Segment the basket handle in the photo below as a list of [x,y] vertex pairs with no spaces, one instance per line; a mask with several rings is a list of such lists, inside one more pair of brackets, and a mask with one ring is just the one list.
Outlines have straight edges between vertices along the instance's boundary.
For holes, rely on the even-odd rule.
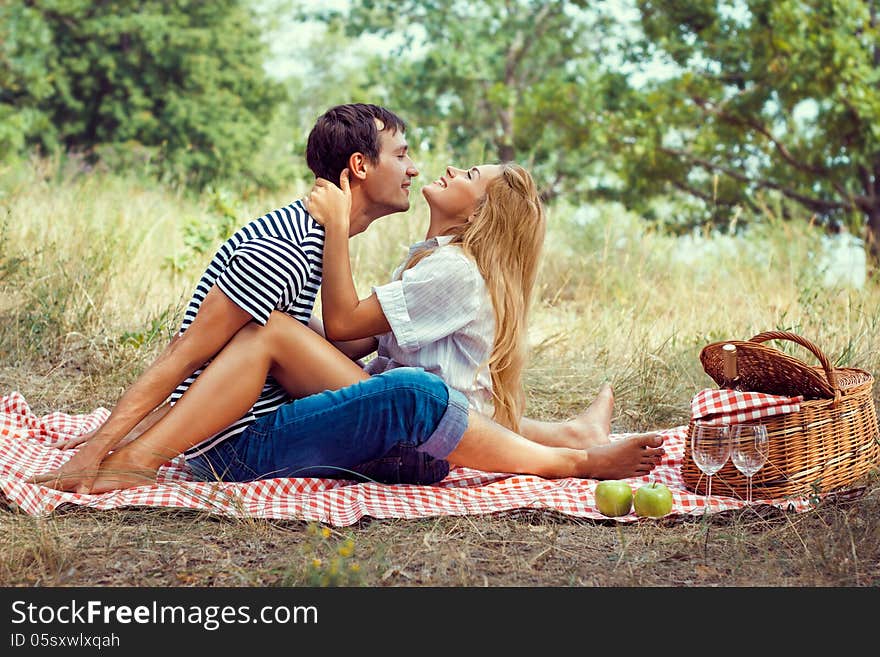
[[804,347],[814,354],[820,362],[825,372],[829,384],[835,392],[835,400],[839,399],[840,393],[835,372],[826,355],[812,342],[805,338],[793,333],[785,331],[767,331],[759,334],[751,338],[750,342],[760,343],[770,340],[787,340],[792,341]]

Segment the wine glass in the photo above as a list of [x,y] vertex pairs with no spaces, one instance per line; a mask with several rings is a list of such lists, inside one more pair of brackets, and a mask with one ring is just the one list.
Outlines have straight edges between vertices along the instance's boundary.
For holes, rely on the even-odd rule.
[[731,459],[736,468],[747,478],[747,502],[752,503],[752,478],[755,473],[762,468],[767,459],[769,442],[766,428],[760,424],[737,424],[732,426],[731,445]]
[[728,426],[713,424],[697,421],[694,425],[694,429],[691,440],[692,454],[693,461],[697,466],[708,478],[708,488],[707,497],[711,497],[712,476],[722,468],[729,458],[731,449]]

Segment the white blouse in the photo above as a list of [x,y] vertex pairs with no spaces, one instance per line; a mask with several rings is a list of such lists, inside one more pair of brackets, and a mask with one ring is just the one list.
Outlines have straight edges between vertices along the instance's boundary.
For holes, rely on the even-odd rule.
[[[475,262],[464,254],[460,247],[450,244],[451,236],[439,236],[411,246],[406,260],[394,272],[392,282],[373,288],[391,328],[390,332],[378,337],[378,356],[368,363],[365,370],[372,375],[400,366],[420,367],[441,377],[451,387],[463,393],[478,412],[491,416],[493,412],[492,387],[488,363],[494,341],[495,323],[491,299],[482,276]],[[437,249],[410,269],[402,270],[414,253],[431,248]]]

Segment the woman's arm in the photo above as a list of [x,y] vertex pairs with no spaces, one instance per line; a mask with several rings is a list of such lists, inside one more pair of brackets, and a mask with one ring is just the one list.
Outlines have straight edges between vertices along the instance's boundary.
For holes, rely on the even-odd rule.
[[321,295],[325,337],[333,341],[348,341],[379,335],[390,331],[390,326],[375,294],[361,301],[358,297],[351,271],[349,248],[349,227],[351,204],[348,169],[341,173],[339,187],[319,177],[308,198],[308,211],[314,218],[325,226],[325,238]]
[[[359,339],[344,341],[334,341],[330,343],[353,361],[358,361],[376,351],[378,347],[378,339],[374,336]],[[326,339],[326,336],[321,319],[313,315],[309,321],[309,327],[316,333]]]

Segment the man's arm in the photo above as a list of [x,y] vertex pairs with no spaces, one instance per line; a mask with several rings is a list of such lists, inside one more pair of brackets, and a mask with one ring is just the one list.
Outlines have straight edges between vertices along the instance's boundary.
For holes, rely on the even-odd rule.
[[117,444],[118,448],[134,440],[153,426],[167,414],[173,406],[167,401],[150,413],[143,419],[125,436]]
[[108,419],[98,432],[92,442],[99,439],[108,445],[108,451],[149,413],[161,404],[175,389],[183,381],[206,362],[215,356],[238,331],[251,320],[251,315],[234,303],[215,286],[208,293],[191,325],[183,335],[176,336],[156,360],[122,396]]
[[215,286],[208,293],[193,322],[184,334],[175,337],[155,361],[124,393],[106,421],[88,442],[67,462],[57,470],[32,478],[33,483],[57,482],[55,488],[88,492],[104,457],[152,411],[165,401],[178,385],[206,362],[216,355],[239,330],[252,319],[251,315],[233,302]]
[[[115,446],[120,447],[132,441],[154,425],[163,417],[167,414],[171,407],[170,403],[167,401],[151,412],[142,420],[123,438]],[[93,438],[102,427],[98,427],[84,434],[72,438],[56,447],[63,450],[77,447],[87,442]]]

